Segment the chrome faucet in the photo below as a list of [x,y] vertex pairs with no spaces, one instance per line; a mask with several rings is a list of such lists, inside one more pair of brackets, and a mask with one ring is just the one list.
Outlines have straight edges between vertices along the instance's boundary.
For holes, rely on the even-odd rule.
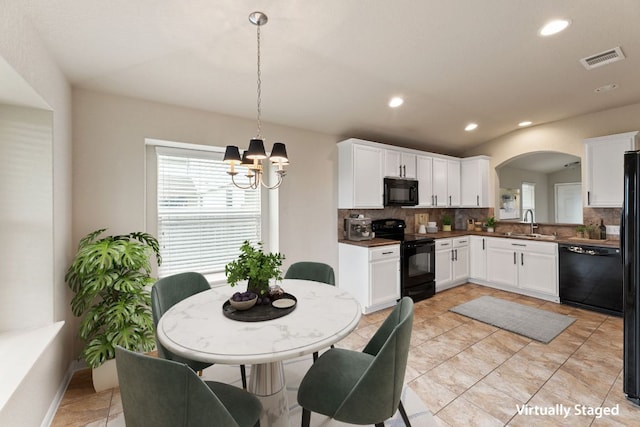
[[530,223],[531,225],[531,229],[530,233],[533,234],[534,234],[534,228],[537,228],[537,225],[534,224],[534,214],[532,209],[527,209],[525,212],[524,217],[524,219],[523,217],[525,223],[527,222],[527,218],[528,214],[531,214],[531,219]]

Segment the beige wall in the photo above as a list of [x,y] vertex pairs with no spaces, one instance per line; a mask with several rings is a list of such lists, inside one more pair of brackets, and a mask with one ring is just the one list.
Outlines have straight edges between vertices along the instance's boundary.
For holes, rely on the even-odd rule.
[[[76,89],[73,93],[74,184],[73,225],[74,242],[97,228],[108,227],[111,234],[145,229],[155,235],[156,230],[148,229],[145,218],[145,139],[149,138],[195,144],[223,146],[234,143],[244,148],[255,132],[255,121],[136,99]],[[279,249],[287,257],[285,265],[301,260],[315,260],[328,263],[337,268],[336,224],[337,220],[337,156],[336,137],[267,123],[263,123],[263,135],[267,140],[267,148],[276,140],[286,143],[291,165],[287,167],[287,175],[279,191]]]
[[[511,158],[527,153],[542,151],[552,151],[568,153],[580,157],[584,163],[584,155],[583,140],[587,138],[640,130],[640,103],[623,107],[585,115],[519,130],[487,142],[465,152],[462,156],[485,155],[491,156],[491,181],[495,191],[496,197],[500,194],[495,168]],[[582,181],[585,182],[584,169],[582,167]],[[497,198],[494,206],[498,206]],[[583,185],[583,194],[586,190]]]
[[[59,69],[52,61],[40,39],[24,16],[20,0],[2,0],[0,8],[0,54],[53,110],[52,172],[53,194],[52,238],[46,237],[42,243],[50,248],[51,253],[49,264],[49,277],[41,297],[53,303],[49,323],[62,320],[67,322],[61,333],[57,335],[38,362],[38,368],[31,372],[16,391],[0,413],[0,425],[38,425],[46,415],[50,405],[63,382],[69,366],[75,356],[70,345],[75,334],[74,321],[69,309],[70,294],[64,281],[64,273],[73,253],[74,245],[71,240],[71,128],[70,87]],[[42,262],[34,258],[33,263]]]

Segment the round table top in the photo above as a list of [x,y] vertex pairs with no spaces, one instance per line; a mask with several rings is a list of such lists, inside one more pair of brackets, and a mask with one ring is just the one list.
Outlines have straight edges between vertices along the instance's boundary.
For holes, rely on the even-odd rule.
[[322,283],[295,279],[284,279],[280,285],[283,289],[297,298],[297,306],[290,314],[276,319],[258,322],[245,322],[229,319],[223,315],[222,306],[237,289],[223,286],[196,294],[174,305],[161,318],[157,327],[157,336],[162,345],[175,354],[194,360],[213,363],[244,364],[269,363],[309,354],[327,347],[343,338],[356,328],[361,316],[361,310],[357,301],[348,293],[336,287]]

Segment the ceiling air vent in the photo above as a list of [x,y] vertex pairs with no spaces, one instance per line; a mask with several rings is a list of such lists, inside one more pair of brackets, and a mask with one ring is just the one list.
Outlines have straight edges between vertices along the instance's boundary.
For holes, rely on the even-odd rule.
[[615,48],[581,59],[580,61],[584,67],[588,70],[615,62],[625,59],[625,57],[620,47],[615,47]]

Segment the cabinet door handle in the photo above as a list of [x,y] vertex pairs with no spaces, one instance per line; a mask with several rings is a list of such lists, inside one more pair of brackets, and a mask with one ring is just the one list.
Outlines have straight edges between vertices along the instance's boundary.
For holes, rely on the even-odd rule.
[[587,205],[590,206],[590,191],[588,191],[587,194]]
[[457,254],[457,249],[454,250],[455,254],[455,261],[459,260],[458,259]]
[[451,250],[451,261],[453,262],[455,260],[454,257],[454,252],[455,251]]
[[525,254],[521,253],[521,263],[522,267],[524,265],[524,261],[523,260],[524,255]]
[[483,237],[482,242],[482,249],[484,252],[485,248],[485,240]]
[[435,204],[437,207],[438,202],[437,199],[437,195],[433,196],[435,197]]
[[402,177],[402,165],[399,165],[399,176]]
[[393,254],[393,251],[384,251],[386,252],[382,252],[382,256],[383,255]]
[[403,176],[406,177],[406,165],[404,165],[402,166],[403,170]]
[[434,197],[435,196],[431,195],[431,204],[433,207],[434,203]]
[[514,259],[513,263],[515,264],[513,265],[517,265],[517,261],[516,252],[514,252],[513,255]]
[[449,196],[449,206],[453,205],[452,204],[452,196]]

